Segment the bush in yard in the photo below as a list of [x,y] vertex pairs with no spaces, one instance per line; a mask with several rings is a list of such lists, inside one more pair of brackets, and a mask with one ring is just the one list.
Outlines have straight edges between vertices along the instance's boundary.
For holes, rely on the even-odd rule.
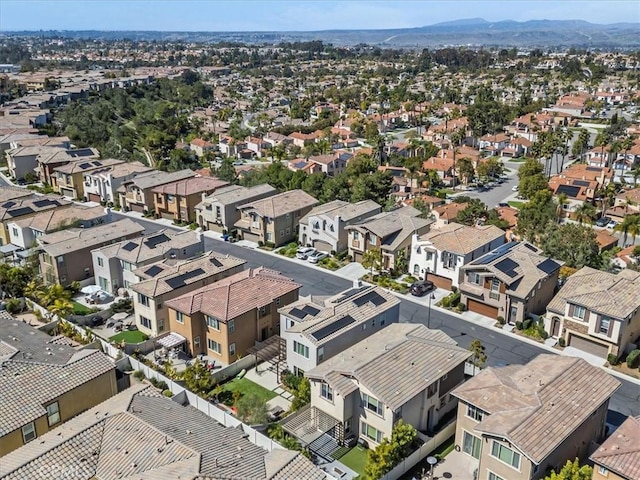
[[7,300],[5,305],[6,309],[9,313],[14,314],[20,312],[22,309],[22,305],[20,300],[16,298],[12,298],[8,300]]
[[533,322],[534,321],[530,318],[526,318],[522,323],[522,328],[523,330],[527,330],[532,327]]
[[516,321],[515,324],[516,329],[519,330],[523,330],[523,322],[521,321]]
[[497,319],[497,321],[500,325],[504,325],[505,324],[505,320],[503,316],[498,316]]
[[441,298],[440,305],[444,308],[449,308],[451,304],[451,301],[449,296],[448,296]]
[[618,358],[616,354],[610,353],[607,357],[607,362],[611,365],[613,366],[618,364]]
[[628,354],[626,361],[628,367],[631,368],[637,368],[640,364],[640,349],[635,349]]
[[546,340],[549,336],[549,334],[544,330],[544,326],[543,323],[539,323],[537,327],[537,332],[541,339]]
[[566,343],[566,342],[563,336],[558,339],[558,345],[561,347],[565,347]]
[[134,377],[139,380],[143,380],[145,377],[145,375],[143,371],[141,370],[136,370],[133,374]]
[[171,390],[165,389],[167,390],[163,390],[162,393],[165,396],[171,398],[173,396],[173,392],[172,394]]
[[268,416],[268,411],[266,402],[257,395],[253,394],[246,394],[239,399],[236,404],[238,415],[241,418],[250,425],[263,424],[267,422]]
[[466,311],[466,305],[462,303],[458,303],[457,307],[456,307],[459,312],[463,312]]

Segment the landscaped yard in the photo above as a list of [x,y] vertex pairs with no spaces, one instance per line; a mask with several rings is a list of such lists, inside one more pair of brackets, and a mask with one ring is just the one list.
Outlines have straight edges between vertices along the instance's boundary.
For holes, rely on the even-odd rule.
[[148,336],[138,330],[130,330],[132,331],[126,330],[128,331],[123,331],[109,338],[109,340],[113,342],[120,342],[124,339],[126,343],[137,344],[135,343],[140,343],[148,339]]
[[250,395],[255,396],[266,402],[277,396],[275,392],[271,391],[252,381],[245,378],[235,379],[222,385],[223,391],[232,392],[238,391],[243,395]]
[[365,467],[367,460],[368,450],[359,446],[355,446],[338,460],[352,470],[358,473],[362,477],[364,473]]
[[72,300],[71,302],[73,306],[73,314],[78,315],[87,315],[91,313],[92,313],[92,309],[76,301]]
[[519,201],[508,201],[509,206],[510,206],[517,209],[521,209],[525,204],[525,202]]

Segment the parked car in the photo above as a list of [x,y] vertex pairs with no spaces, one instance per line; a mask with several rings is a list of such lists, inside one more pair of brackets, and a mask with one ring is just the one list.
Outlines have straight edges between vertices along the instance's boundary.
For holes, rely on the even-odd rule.
[[518,185],[514,185],[512,188],[513,193],[514,192],[517,192],[518,190]]
[[420,297],[426,294],[435,290],[435,286],[432,281],[426,280],[415,282],[410,286],[409,292],[414,296]]
[[611,230],[615,229],[615,227],[619,224],[617,223],[619,222],[611,220],[607,225],[606,228]]
[[506,202],[501,202],[497,204],[498,209],[499,208],[502,208],[509,207],[509,204]]
[[315,263],[317,263],[321,260],[328,257],[329,255],[328,253],[319,251],[316,251],[308,256],[307,260],[311,263],[317,264]]
[[304,247],[299,247],[296,252],[296,258],[303,260],[307,260],[308,256],[316,252],[316,249],[312,247],[306,247],[302,246]]
[[608,217],[605,216],[600,218],[595,222],[595,226],[600,227],[606,227],[609,223],[612,220]]

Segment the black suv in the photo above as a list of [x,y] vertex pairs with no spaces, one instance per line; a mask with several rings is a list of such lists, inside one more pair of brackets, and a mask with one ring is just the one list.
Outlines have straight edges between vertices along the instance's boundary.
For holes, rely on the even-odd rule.
[[414,283],[411,285],[409,290],[412,295],[420,297],[434,290],[436,286],[430,281],[426,280],[422,280]]

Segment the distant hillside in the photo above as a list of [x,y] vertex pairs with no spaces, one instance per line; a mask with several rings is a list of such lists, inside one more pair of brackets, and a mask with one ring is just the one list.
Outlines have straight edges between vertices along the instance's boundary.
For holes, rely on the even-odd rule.
[[389,47],[429,47],[471,45],[476,46],[485,46],[561,48],[578,47],[629,49],[640,48],[640,23],[595,24],[580,20],[534,20],[523,22],[510,20],[490,22],[480,18],[474,18],[445,22],[417,28],[376,30],[331,30],[311,32],[164,32],[142,31],[68,31],[10,32],[15,35],[55,36],[77,38],[103,39],[172,40],[211,42],[230,41],[253,43],[271,43],[316,40],[345,46],[363,43]]

